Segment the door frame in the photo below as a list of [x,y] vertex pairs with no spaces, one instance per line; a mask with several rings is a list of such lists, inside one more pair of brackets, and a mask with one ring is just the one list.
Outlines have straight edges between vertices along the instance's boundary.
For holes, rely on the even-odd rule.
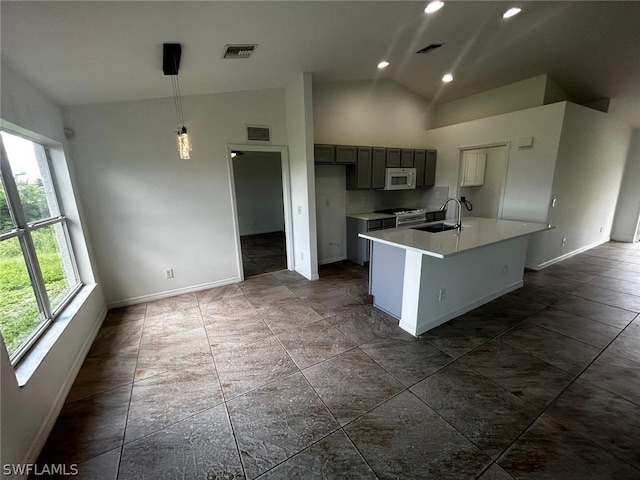
[[499,210],[499,219],[502,219],[504,203],[504,198],[506,191],[511,149],[511,141],[507,140],[507,141],[488,143],[484,144],[472,145],[458,147],[459,154],[458,167],[458,172],[456,190],[458,199],[460,196],[460,189],[465,187],[460,187],[463,171],[462,173],[463,156],[466,151],[502,147],[506,148],[505,154],[506,166],[502,180],[498,210]]
[[291,271],[294,269],[293,237],[291,189],[288,149],[287,146],[246,144],[226,144],[226,154],[228,161],[228,168],[231,191],[232,216],[234,225],[234,231],[236,242],[236,256],[239,276],[242,282],[245,279],[243,266],[236,195],[235,181],[233,169],[233,159],[230,154],[234,150],[257,152],[264,152],[279,153],[281,165],[285,231],[285,239],[287,263],[287,269]]

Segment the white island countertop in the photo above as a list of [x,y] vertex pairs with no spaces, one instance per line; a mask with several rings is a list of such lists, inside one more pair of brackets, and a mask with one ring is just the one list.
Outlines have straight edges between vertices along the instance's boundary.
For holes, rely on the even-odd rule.
[[455,229],[442,232],[433,233],[417,230],[411,227],[406,227],[358,234],[362,238],[414,251],[437,258],[444,258],[483,246],[546,230],[550,227],[544,224],[473,217],[467,217],[462,220],[463,228],[459,231]]

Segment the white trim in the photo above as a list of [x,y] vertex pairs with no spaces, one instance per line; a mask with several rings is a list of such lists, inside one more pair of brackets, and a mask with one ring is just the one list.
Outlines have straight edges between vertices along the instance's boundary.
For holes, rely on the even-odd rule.
[[107,304],[108,308],[115,308],[134,305],[138,304],[162,299],[182,294],[195,292],[217,287],[238,283],[243,280],[239,277],[234,277],[230,278],[206,283],[193,286],[175,289],[153,294],[139,296]]
[[[523,281],[520,280],[476,300],[471,303],[445,313],[437,317],[431,321],[425,324],[418,322],[414,335],[417,336],[422,334],[452,319],[457,317],[506,294],[523,287]],[[404,323],[400,320],[399,326],[406,331],[410,331],[413,326],[411,323]]]
[[241,150],[255,152],[272,152],[279,153],[281,162],[283,199],[285,227],[285,236],[287,263],[287,269],[290,271],[294,270],[293,230],[292,217],[291,183],[288,150],[286,146],[268,145],[227,144],[228,171],[229,177],[231,196],[232,215],[236,240],[236,257],[240,281],[244,281],[245,278],[243,269],[237,205],[236,198],[235,181],[233,173],[233,160],[231,156],[231,150]]
[[318,261],[319,266],[320,265],[324,265],[337,262],[340,261],[347,260],[347,256],[345,255],[337,257],[322,260]]
[[72,387],[90,349],[107,315],[107,307],[105,306],[98,315],[98,319],[81,348],[58,393],[45,419],[27,452],[22,463],[27,464],[35,463],[41,452],[57,420],[64,405],[66,399]]
[[589,245],[583,247],[550,260],[538,265],[525,264],[525,267],[532,270],[540,270],[559,262],[579,254],[603,244],[610,241],[609,237],[604,239],[597,241]]

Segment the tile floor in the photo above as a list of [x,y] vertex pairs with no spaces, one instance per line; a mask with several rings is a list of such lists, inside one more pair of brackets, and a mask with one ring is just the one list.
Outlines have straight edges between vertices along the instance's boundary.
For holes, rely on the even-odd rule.
[[285,236],[283,231],[269,233],[241,236],[241,246],[245,279],[254,276],[281,270],[287,268]]
[[538,479],[640,479],[640,270],[640,245],[608,243],[539,272],[526,272],[524,287],[416,338],[402,332],[392,318],[371,308],[366,270],[345,262],[322,267],[320,281],[310,282],[287,270],[255,277],[246,282],[113,311],[108,314],[39,461],[79,463],[79,479],[287,479],[291,478]]

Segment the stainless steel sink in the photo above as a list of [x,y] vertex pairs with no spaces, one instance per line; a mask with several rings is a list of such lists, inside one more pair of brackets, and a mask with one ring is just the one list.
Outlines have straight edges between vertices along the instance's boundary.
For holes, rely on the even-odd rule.
[[432,224],[423,226],[413,227],[411,228],[413,229],[433,233],[441,232],[455,229],[457,228],[455,225],[443,223],[439,223],[437,224]]

